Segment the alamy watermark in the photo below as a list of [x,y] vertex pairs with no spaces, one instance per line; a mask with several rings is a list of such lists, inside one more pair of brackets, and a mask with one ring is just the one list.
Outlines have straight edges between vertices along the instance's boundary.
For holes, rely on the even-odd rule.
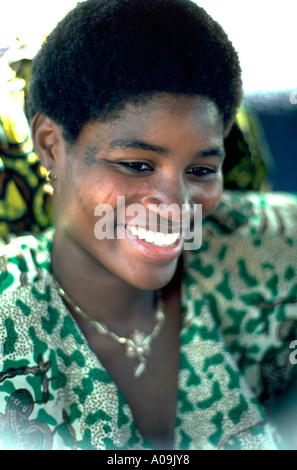
[[292,91],[290,95],[290,103],[294,105],[297,105],[297,89],[293,91]]
[[[292,352],[291,353],[289,357],[289,360],[292,365],[296,365],[297,363],[297,349],[296,349]],[[292,349],[297,348],[297,340],[295,340],[290,343],[290,349]]]
[[3,343],[0,343],[0,368],[3,365],[4,361],[4,348]]
[[152,242],[160,246],[168,246],[175,243],[179,239],[183,239],[183,246],[184,250],[196,250],[200,248],[202,243],[202,204],[196,204],[192,207],[185,203],[181,207],[177,204],[166,205],[164,204],[149,204],[147,208],[140,204],[131,204],[126,207],[124,196],[118,196],[116,209],[109,204],[101,204],[96,207],[94,211],[94,216],[101,218],[95,223],[94,230],[95,237],[99,240],[108,239],[123,239],[127,237],[127,232],[141,239]]

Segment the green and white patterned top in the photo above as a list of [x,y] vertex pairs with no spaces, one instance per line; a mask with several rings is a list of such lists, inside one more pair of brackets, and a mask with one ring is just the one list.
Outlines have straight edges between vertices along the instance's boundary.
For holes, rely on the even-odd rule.
[[[290,363],[290,342],[296,337],[297,323],[297,197],[290,195],[226,192],[218,209],[204,221],[202,248],[194,252],[184,251],[184,273],[182,283],[183,324],[180,336],[180,368],[174,449],[275,449],[279,446],[277,434],[264,413],[263,406],[271,403],[296,376],[294,365]],[[89,346],[81,331],[60,297],[50,270],[50,256],[53,233],[51,229],[39,236],[24,236],[0,248],[0,449],[152,449],[151,444],[142,437],[136,426],[127,401]]]

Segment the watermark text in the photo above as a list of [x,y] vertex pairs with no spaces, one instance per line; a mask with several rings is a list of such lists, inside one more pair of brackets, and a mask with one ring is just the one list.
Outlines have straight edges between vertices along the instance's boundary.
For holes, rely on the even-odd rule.
[[94,227],[94,235],[98,240],[109,239],[123,239],[127,237],[127,232],[139,238],[161,246],[168,246],[175,243],[179,239],[183,239],[183,246],[184,250],[196,250],[200,248],[202,244],[202,204],[196,204],[192,206],[184,203],[181,207],[177,204],[165,205],[167,204],[149,204],[147,208],[140,204],[132,204],[125,206],[125,196],[118,196],[116,207],[106,204],[97,205],[94,211],[94,216],[99,217]]

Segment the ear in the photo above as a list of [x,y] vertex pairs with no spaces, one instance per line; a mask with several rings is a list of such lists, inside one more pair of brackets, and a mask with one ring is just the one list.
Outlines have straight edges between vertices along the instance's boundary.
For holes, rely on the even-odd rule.
[[60,153],[64,145],[63,137],[61,128],[51,119],[45,115],[38,113],[34,117],[31,123],[31,132],[34,149],[38,156],[42,165],[49,170],[53,169],[59,158]]

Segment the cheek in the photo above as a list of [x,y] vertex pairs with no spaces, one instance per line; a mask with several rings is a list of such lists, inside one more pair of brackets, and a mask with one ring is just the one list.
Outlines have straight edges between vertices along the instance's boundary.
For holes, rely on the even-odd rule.
[[96,176],[96,172],[93,177],[92,175],[82,178],[77,178],[76,183],[72,185],[71,190],[68,186],[68,202],[70,203],[74,210],[82,211],[87,214],[94,213],[94,208],[101,204],[108,204],[112,206],[116,205],[117,184],[113,179],[108,177],[108,175],[104,175]]
[[[95,225],[101,220],[105,220],[109,227],[114,226],[117,219],[118,199],[119,195],[124,196],[127,201],[129,190],[129,186],[118,179],[106,174],[99,179],[98,176],[86,179],[87,178],[80,179],[75,186],[71,189],[71,193],[68,199],[70,203],[67,208],[64,206],[64,220],[68,219],[68,226],[72,226],[75,222],[77,230],[83,230],[86,236],[89,234],[93,235]],[[105,213],[105,207],[109,211]]]
[[202,195],[200,200],[200,204],[202,204],[202,212],[203,218],[210,214],[210,213],[214,212],[220,203],[222,194],[222,179],[221,179],[213,183],[206,189],[202,192]]

